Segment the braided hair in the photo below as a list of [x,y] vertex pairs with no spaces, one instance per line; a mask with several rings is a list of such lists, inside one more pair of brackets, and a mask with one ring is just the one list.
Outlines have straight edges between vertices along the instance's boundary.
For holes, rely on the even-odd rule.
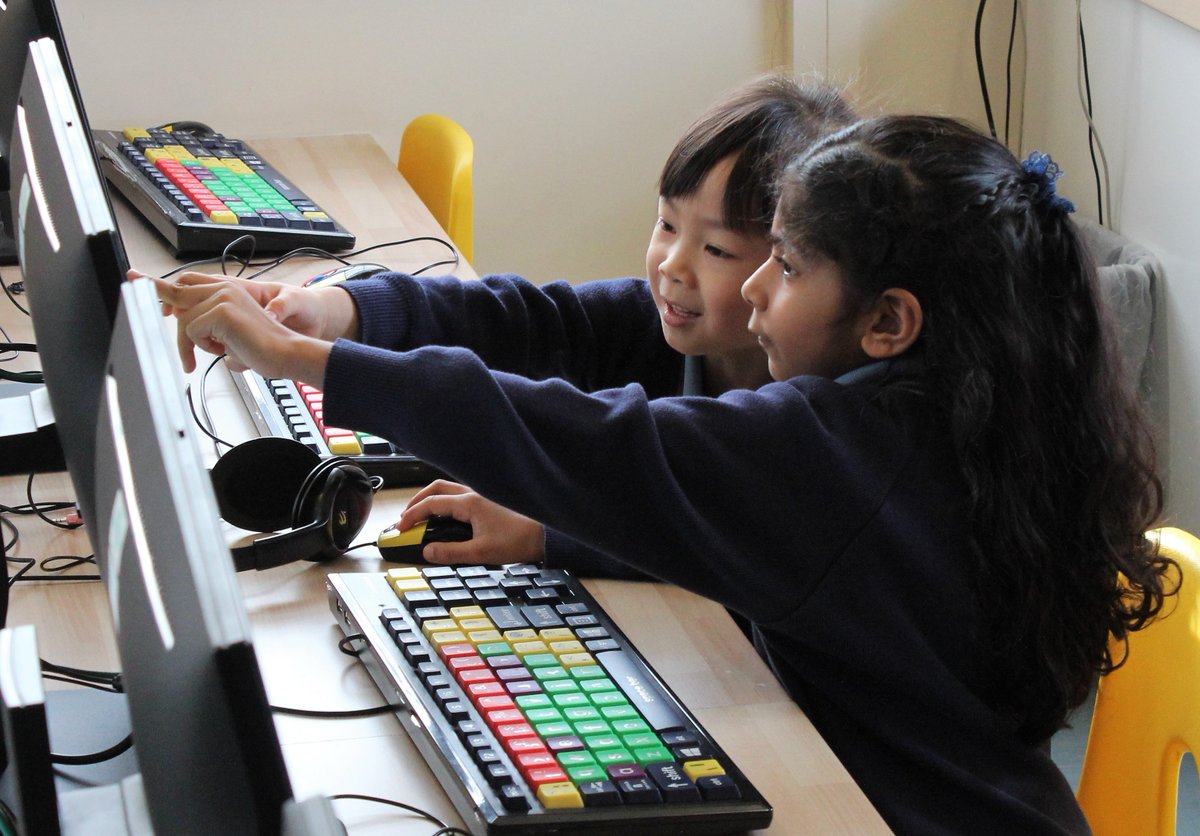
[[918,344],[927,366],[930,396],[950,429],[950,441],[966,483],[975,587],[987,632],[978,638],[988,657],[987,699],[1026,741],[1040,742],[1064,724],[1069,711],[1083,701],[1095,676],[1119,666],[1124,654],[1110,652],[1109,636],[1121,643],[1159,612],[1164,599],[1163,574],[1169,561],[1142,535],[1159,520],[1163,502],[1147,420],[1134,394],[1125,386],[1093,265],[1067,212],[1074,207],[1054,192],[1055,171],[1037,159],[1023,167],[1003,146],[956,121],[937,117],[887,116],[857,123],[819,143],[784,172],[779,210],[785,249],[822,254],[840,266],[850,297],[864,304],[891,286],[910,290],[920,302],[925,321]]

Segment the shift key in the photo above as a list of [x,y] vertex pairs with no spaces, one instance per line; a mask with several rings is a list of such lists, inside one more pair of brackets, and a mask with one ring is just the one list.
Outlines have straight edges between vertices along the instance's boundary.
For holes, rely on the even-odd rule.
[[673,702],[653,679],[647,674],[642,666],[634,662],[630,656],[622,651],[610,651],[595,654],[595,658],[603,667],[617,686],[655,731],[685,728],[683,717],[674,707]]

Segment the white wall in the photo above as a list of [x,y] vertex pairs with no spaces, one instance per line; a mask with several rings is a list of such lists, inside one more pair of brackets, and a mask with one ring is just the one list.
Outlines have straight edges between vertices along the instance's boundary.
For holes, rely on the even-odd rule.
[[[1200,100],[1195,87],[1200,75],[1200,33],[1136,0],[1085,0],[1083,10],[1095,118],[1111,171],[1114,229],[1154,251],[1162,261],[1167,275],[1158,295],[1159,354],[1152,359],[1167,439],[1161,454],[1168,467],[1167,521],[1194,531],[1200,530],[1200,461],[1195,447],[1200,430],[1200,334],[1193,323],[1200,306],[1200,158],[1195,151],[1200,133]],[[1074,4],[1056,0],[1029,0],[1029,55],[1025,145],[1050,151],[1068,172],[1060,189],[1080,205],[1081,213],[1095,218],[1096,203],[1085,126],[1075,84]]]
[[711,99],[769,65],[780,29],[765,11],[779,8],[777,0],[732,3],[721,0],[509,0],[341,0],[214,0],[177,12],[173,5],[143,0],[57,0],[92,125],[111,128],[197,118],[233,136],[369,132],[392,155],[406,121],[429,110],[442,112],[461,122],[475,139],[476,267],[481,271],[514,271],[540,281],[644,274],[644,250],[654,218],[657,174],[679,133]]

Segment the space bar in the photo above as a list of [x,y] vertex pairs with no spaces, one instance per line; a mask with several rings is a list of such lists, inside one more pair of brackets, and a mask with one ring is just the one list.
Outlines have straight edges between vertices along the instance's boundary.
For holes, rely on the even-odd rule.
[[621,651],[606,651],[594,655],[628,699],[640,712],[655,731],[684,728],[685,724],[682,717],[674,708],[672,702],[656,683],[649,679],[642,668],[633,662],[629,655]]

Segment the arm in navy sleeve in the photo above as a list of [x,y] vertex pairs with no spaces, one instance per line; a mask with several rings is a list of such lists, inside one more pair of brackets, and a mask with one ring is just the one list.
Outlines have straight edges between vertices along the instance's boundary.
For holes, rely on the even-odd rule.
[[561,280],[539,287],[515,275],[492,275],[475,282],[449,277],[416,278],[400,274],[384,274],[343,284],[359,309],[362,343],[401,351],[428,345],[462,346],[476,353],[488,367],[536,379],[560,377],[587,391],[633,382],[641,383],[655,396],[674,394],[680,385],[683,358],[667,346],[647,280],[633,278],[592,281],[575,286]]
[[803,378],[712,398],[650,398],[636,385],[587,394],[561,380],[534,381],[491,370],[466,350],[432,347],[399,354],[341,340],[333,346],[325,379],[327,419],[389,437],[485,496],[646,573],[703,594],[755,620],[769,622],[794,609],[879,506],[909,450],[901,429],[848,388],[818,378]]

